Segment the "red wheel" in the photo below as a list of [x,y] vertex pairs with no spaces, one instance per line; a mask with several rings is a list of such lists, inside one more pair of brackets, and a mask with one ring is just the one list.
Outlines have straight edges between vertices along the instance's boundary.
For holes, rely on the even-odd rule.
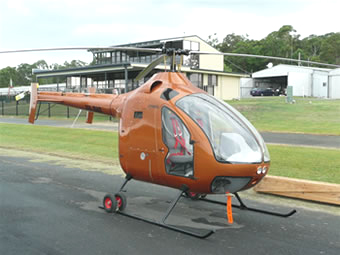
[[197,200],[200,199],[201,195],[200,193],[197,193],[189,191],[184,193],[186,194],[185,195],[189,198],[193,200]]
[[106,212],[108,213],[112,213],[116,211],[117,205],[116,199],[110,194],[106,194],[104,197],[103,202],[103,206]]
[[119,211],[123,211],[126,208],[127,202],[126,196],[122,193],[116,193],[115,195],[115,199],[117,204],[117,208]]

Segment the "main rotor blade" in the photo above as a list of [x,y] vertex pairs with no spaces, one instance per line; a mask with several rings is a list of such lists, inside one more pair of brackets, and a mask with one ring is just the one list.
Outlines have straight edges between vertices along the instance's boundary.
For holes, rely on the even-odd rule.
[[90,47],[85,46],[81,46],[79,47],[62,47],[42,48],[28,49],[8,50],[0,50],[0,54],[11,53],[35,52],[46,51],[61,51],[82,50],[104,50],[102,51],[113,50],[132,51],[149,52],[153,53],[162,52],[162,50],[157,48],[147,48],[127,47],[106,46],[88,46]]
[[143,78],[144,77],[152,71],[154,67],[155,67],[161,63],[166,55],[167,54],[163,54],[161,55],[147,66],[147,67],[138,74],[134,81],[136,82]]
[[234,56],[237,57],[249,57],[254,58],[271,59],[276,60],[289,61],[301,63],[313,64],[331,67],[335,67],[339,69],[340,65],[330,64],[312,61],[295,59],[279,57],[270,56],[260,55],[245,54],[233,53],[212,52],[196,51],[190,51],[190,54],[194,54],[213,55]]

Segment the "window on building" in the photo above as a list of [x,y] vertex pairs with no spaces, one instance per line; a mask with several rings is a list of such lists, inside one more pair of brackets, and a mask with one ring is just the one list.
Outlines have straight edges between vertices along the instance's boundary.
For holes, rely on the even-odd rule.
[[208,85],[213,86],[217,86],[217,75],[215,75],[209,74],[208,77]]
[[112,64],[116,63],[116,52],[112,51],[114,52],[111,52],[111,62]]
[[199,88],[203,89],[203,83],[202,74],[196,73],[189,73],[188,76],[189,80],[196,86]]
[[[192,68],[199,68],[199,56],[194,54],[189,56],[184,56],[183,60],[183,64],[184,66],[188,66]],[[199,51],[200,47],[200,46],[199,42],[189,41],[184,40],[183,43],[183,49],[191,50],[195,51]]]
[[116,53],[116,63],[121,63],[121,53],[122,52],[118,51]]
[[121,60],[122,62],[126,62],[126,53],[125,52],[121,52]]

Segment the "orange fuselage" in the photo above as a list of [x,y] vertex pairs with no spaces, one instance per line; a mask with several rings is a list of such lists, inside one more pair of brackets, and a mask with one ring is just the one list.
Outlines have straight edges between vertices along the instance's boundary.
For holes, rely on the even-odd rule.
[[[138,89],[122,95],[69,93],[55,92],[39,92],[36,96],[32,93],[33,100],[46,101],[58,103],[94,112],[98,112],[114,116],[119,118],[119,158],[121,166],[124,172],[131,175],[134,179],[167,186],[179,189],[183,185],[187,185],[191,191],[199,193],[213,193],[212,184],[216,177],[226,178],[226,182],[233,182],[234,178],[238,181],[247,178],[245,182],[241,182],[232,193],[249,188],[255,185],[263,178],[267,171],[259,172],[258,169],[269,168],[269,161],[262,160],[255,163],[238,163],[222,162],[217,159],[211,141],[203,129],[187,114],[176,105],[177,101],[189,95],[198,93],[207,94],[195,86],[181,73],[168,72],[156,74]],[[168,141],[164,134],[164,109],[181,120],[181,125],[185,126],[190,137],[189,142],[185,144],[180,125],[172,119],[170,123],[170,133],[174,132],[175,144],[170,146]],[[186,154],[190,160],[184,168],[191,169],[189,175],[181,174],[173,166],[184,164],[169,162],[176,157],[169,157],[171,147],[180,147],[181,144],[184,148],[178,153],[172,153],[178,157],[178,162],[182,162],[180,156]],[[33,122],[35,112],[36,102],[32,102],[30,122]],[[171,173],[174,168],[176,174]],[[191,150],[186,149],[190,146]]]

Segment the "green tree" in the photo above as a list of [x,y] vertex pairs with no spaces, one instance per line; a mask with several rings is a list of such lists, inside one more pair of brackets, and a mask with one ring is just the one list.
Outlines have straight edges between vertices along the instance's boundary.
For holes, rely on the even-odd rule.
[[321,46],[323,38],[323,36],[311,35],[301,40],[301,44],[302,48],[308,57],[306,58],[313,58],[320,55],[321,50]]
[[22,64],[21,64],[16,68],[17,74],[18,83],[21,85],[26,85],[30,84],[30,83],[32,79],[32,70],[33,66],[26,63]]
[[234,52],[235,48],[236,50],[236,45],[241,42],[243,42],[247,40],[247,37],[239,35],[235,35],[233,32],[232,34],[228,34],[223,40],[222,42],[216,45],[216,48],[220,51],[228,53]]
[[10,85],[10,81],[12,78],[13,86],[18,85],[18,77],[16,69],[12,67],[7,67],[0,70],[0,87],[9,87]]
[[325,35],[325,39],[322,42],[321,46],[320,59],[325,62],[335,64],[340,64],[340,32],[336,33],[332,33]]
[[209,35],[207,40],[206,40],[209,45],[215,48],[216,48],[219,43],[218,40],[217,35],[215,32],[213,35]]
[[277,31],[275,31],[269,34],[263,41],[263,45],[264,55],[282,57],[291,58],[295,50],[299,40],[299,35],[293,35],[297,31],[290,25],[284,25]]

